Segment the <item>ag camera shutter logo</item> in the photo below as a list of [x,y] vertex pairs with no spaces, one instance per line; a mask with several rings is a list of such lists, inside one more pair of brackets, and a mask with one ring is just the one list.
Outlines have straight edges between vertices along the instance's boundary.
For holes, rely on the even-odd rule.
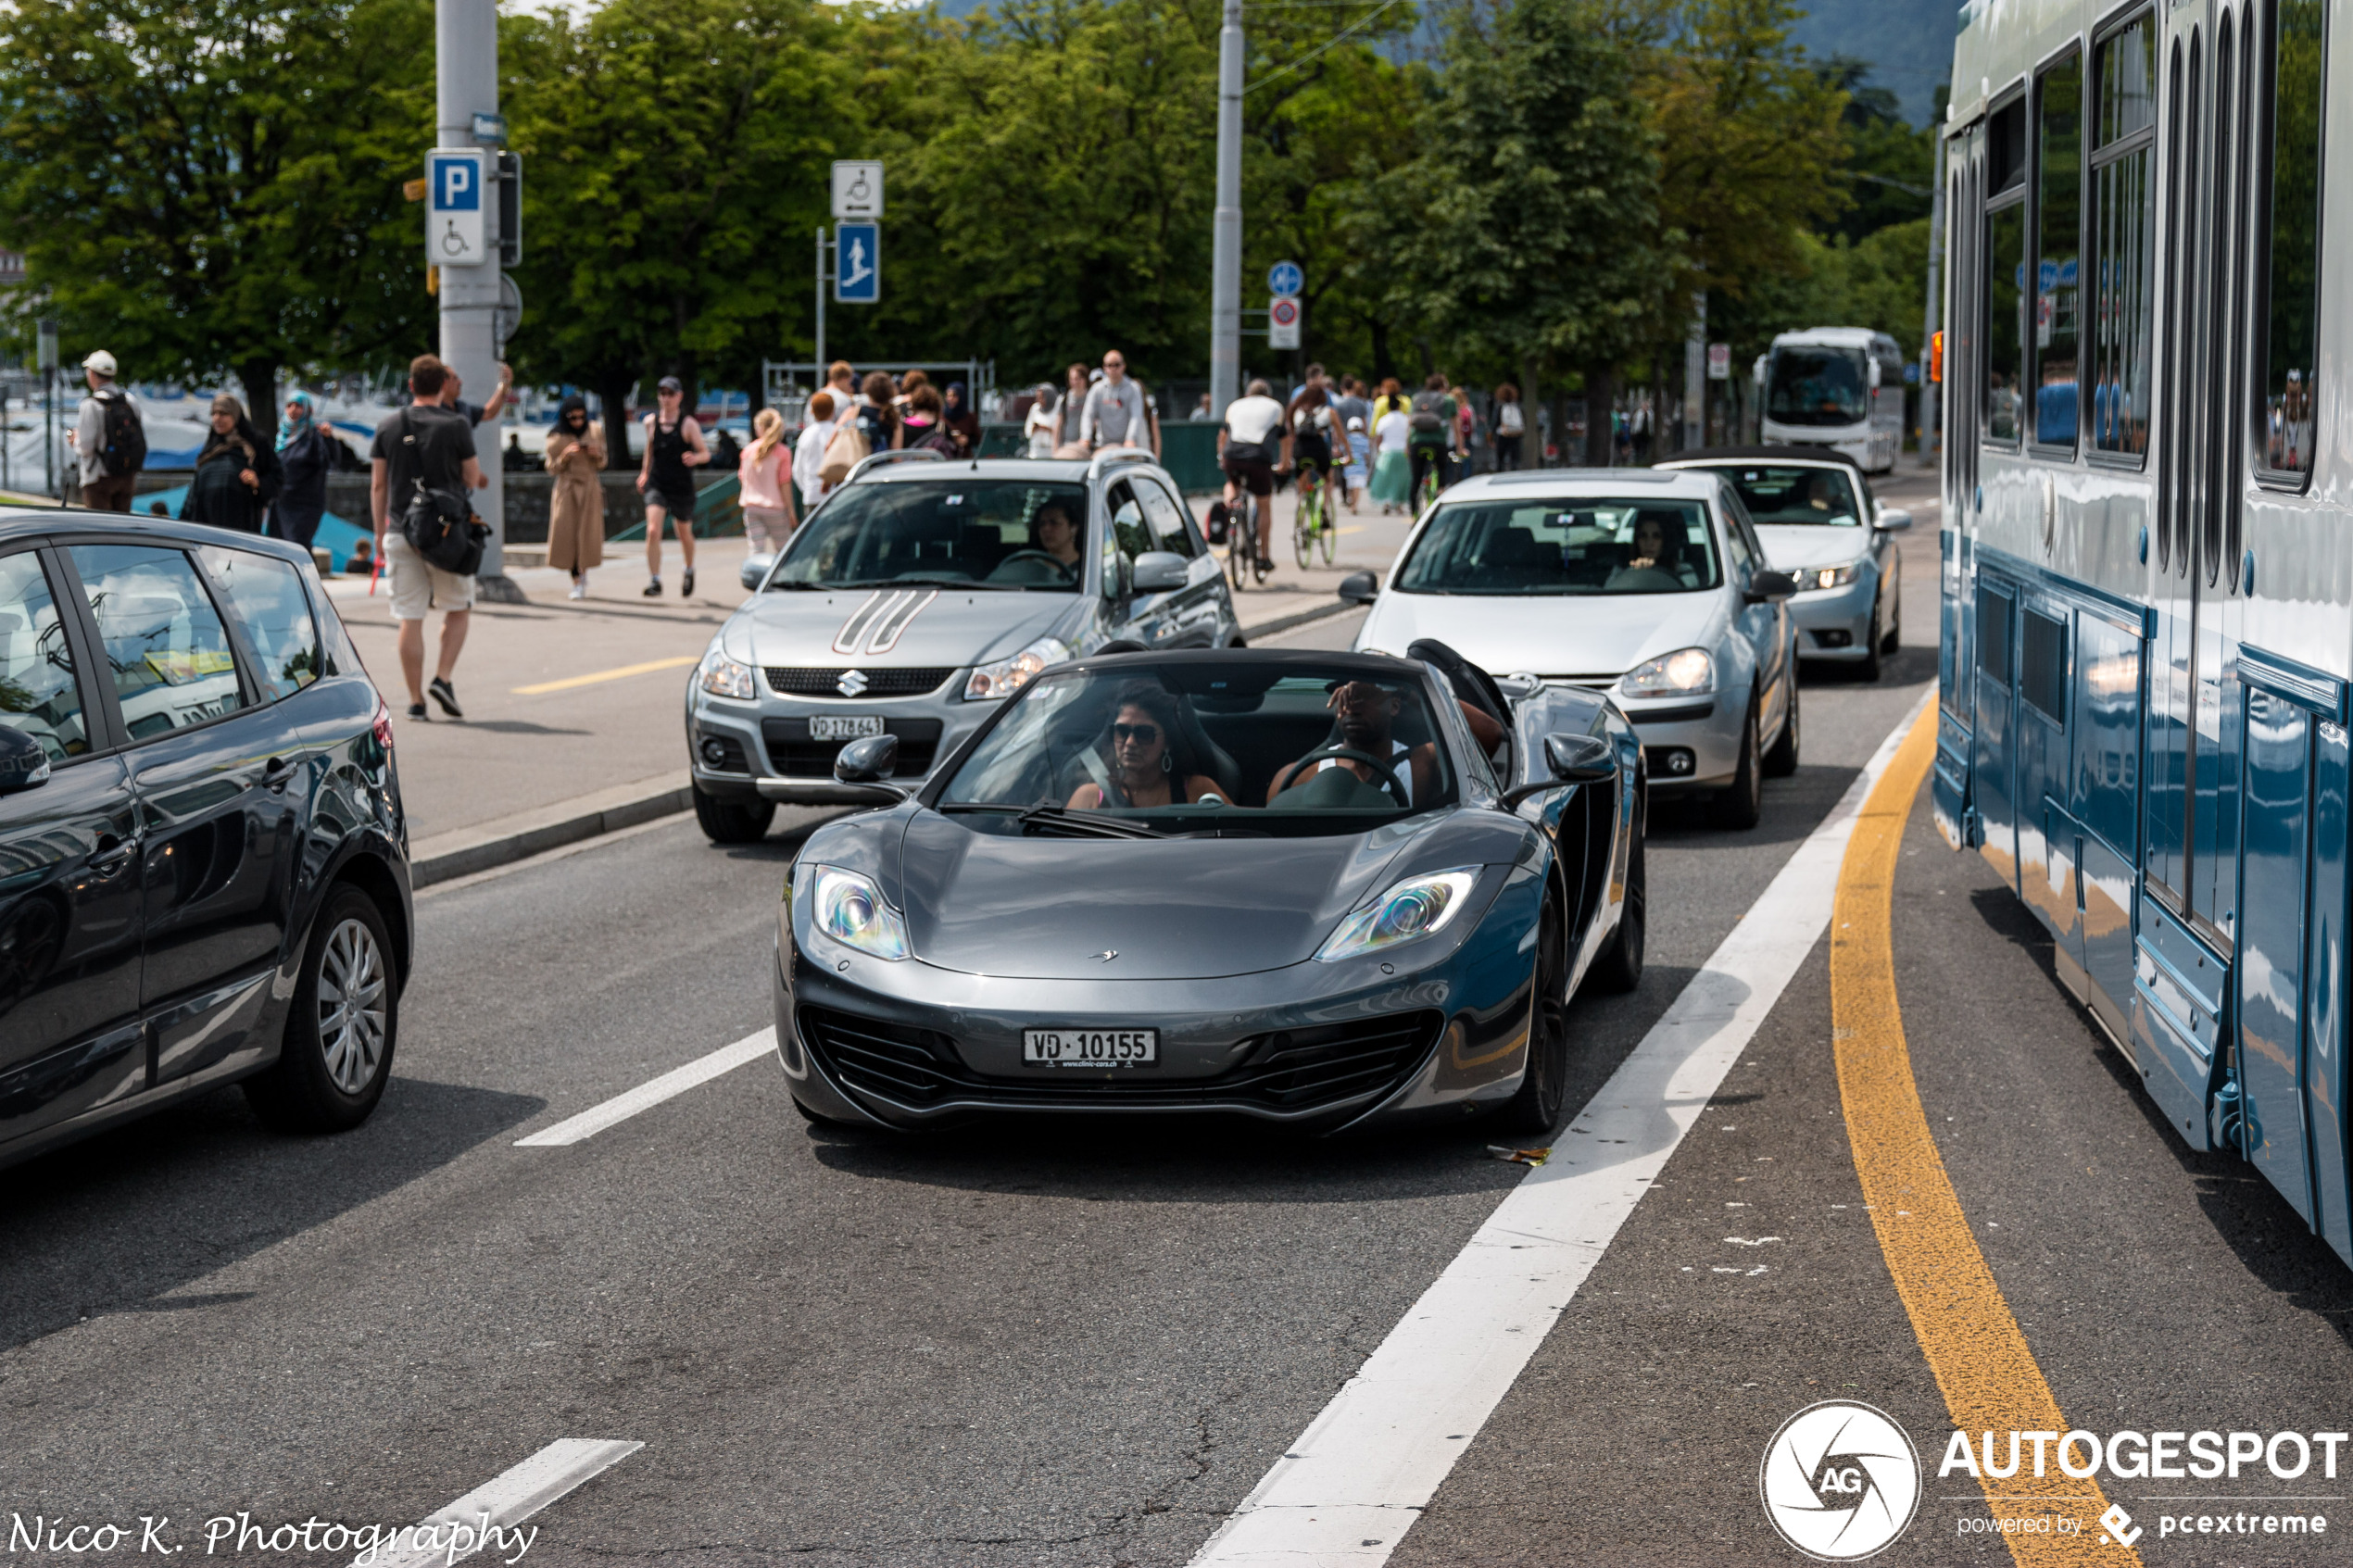
[[1760,1498],[1768,1519],[1787,1544],[1817,1562],[1856,1562],[1877,1554],[1902,1536],[1914,1519],[1922,1490],[1919,1456],[1906,1433],[1883,1411],[1858,1402],[1831,1399],[1803,1409],[1782,1424],[1767,1449],[1760,1470]]

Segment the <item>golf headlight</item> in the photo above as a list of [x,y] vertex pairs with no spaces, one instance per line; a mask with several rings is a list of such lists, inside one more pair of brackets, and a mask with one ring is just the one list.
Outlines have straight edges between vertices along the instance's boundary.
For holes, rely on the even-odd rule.
[[963,694],[966,700],[996,700],[1012,696],[1047,667],[1069,659],[1072,649],[1058,638],[1042,637],[1009,659],[974,669]]
[[702,691],[711,695],[739,700],[753,700],[757,695],[755,674],[751,668],[728,657],[715,644],[705,656],[698,672],[698,683]]
[[1711,655],[1702,648],[1682,649],[1649,659],[1626,673],[1621,682],[1621,692],[1631,698],[1711,695],[1716,689],[1716,671]]
[[1794,574],[1801,591],[1823,590],[1848,585],[1855,582],[1858,573],[1858,563],[1850,562],[1840,566],[1804,570]]
[[834,867],[813,867],[811,916],[815,929],[833,941],[885,960],[899,960],[907,958],[908,947],[902,917],[886,903],[874,881],[860,873]]
[[1400,882],[1344,919],[1315,957],[1318,961],[1330,961],[1379,951],[1437,934],[1452,921],[1467,901],[1478,877],[1478,867],[1461,867],[1421,875]]

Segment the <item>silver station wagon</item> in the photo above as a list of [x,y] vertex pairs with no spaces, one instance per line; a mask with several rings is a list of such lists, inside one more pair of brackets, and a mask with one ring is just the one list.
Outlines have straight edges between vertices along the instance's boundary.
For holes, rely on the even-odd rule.
[[716,633],[688,687],[686,726],[698,821],[714,843],[748,842],[765,834],[777,803],[873,803],[872,785],[837,781],[835,759],[848,742],[887,734],[897,739],[894,784],[925,780],[1002,702],[1045,668],[1104,650],[1237,646],[1241,640],[1227,587],[1175,481],[1143,451],[1113,448],[1088,461],[1007,459],[943,460],[929,453],[892,452],[870,458],[812,512],[779,556],[748,558],[743,581],[756,592]]

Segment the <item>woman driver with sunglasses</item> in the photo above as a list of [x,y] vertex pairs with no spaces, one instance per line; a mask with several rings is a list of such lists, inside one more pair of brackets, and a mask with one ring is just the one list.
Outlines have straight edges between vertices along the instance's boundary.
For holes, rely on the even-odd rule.
[[1111,807],[1147,808],[1225,800],[1213,779],[1185,771],[1175,746],[1175,709],[1166,693],[1157,686],[1138,685],[1123,693],[1110,732],[1110,775],[1103,782],[1081,784],[1066,804],[1075,809]]

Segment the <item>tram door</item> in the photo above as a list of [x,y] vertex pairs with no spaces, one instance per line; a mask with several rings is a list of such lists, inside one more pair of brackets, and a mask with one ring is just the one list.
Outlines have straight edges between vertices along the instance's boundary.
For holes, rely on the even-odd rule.
[[2151,893],[2227,960],[2234,942],[2241,700],[2229,659],[2237,639],[2243,441],[2231,411],[2244,406],[2242,324],[2246,320],[2247,189],[2253,50],[2246,47],[2248,18],[2240,6],[2209,3],[2174,10],[2165,54],[2163,255],[2169,278],[2158,449],[2160,510],[2151,554],[2151,597],[2158,613],[2149,670],[2145,871]]

